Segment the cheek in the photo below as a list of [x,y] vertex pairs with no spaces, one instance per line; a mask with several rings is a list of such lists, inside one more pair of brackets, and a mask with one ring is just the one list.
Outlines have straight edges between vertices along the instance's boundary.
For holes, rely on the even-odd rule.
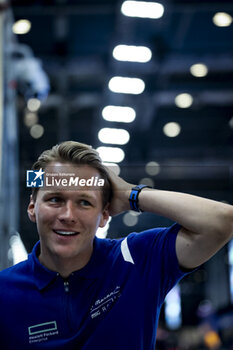
[[101,216],[99,215],[93,215],[93,213],[87,213],[89,214],[85,216],[85,220],[84,217],[80,216],[79,219],[79,223],[84,226],[86,226],[91,228],[91,226],[94,230],[94,228],[98,228],[101,218]]
[[55,213],[51,212],[51,209],[39,207],[40,208],[36,208],[35,212],[36,222],[38,226],[44,225],[54,221],[54,214]]
[[101,222],[102,215],[98,215],[95,219],[94,221],[93,219],[93,227],[94,225],[97,230]]

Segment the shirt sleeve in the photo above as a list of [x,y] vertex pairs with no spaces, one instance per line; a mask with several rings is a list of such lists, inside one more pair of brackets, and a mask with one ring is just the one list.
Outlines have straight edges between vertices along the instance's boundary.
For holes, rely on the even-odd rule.
[[159,293],[159,299],[162,304],[166,295],[181,278],[188,273],[180,269],[176,253],[175,243],[177,235],[181,227],[179,224],[175,224],[167,228],[157,228],[144,231],[140,233],[133,233],[128,236],[128,245],[136,267],[138,269],[143,281],[142,281],[151,293]]

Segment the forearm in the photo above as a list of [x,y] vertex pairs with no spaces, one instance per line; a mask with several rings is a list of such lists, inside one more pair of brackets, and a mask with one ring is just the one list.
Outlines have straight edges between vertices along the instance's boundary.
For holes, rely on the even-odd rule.
[[[205,262],[233,237],[233,206],[223,203],[183,193],[143,188],[139,194],[138,199],[138,207],[143,211],[166,217],[182,225],[176,240],[176,251],[178,260],[180,265],[185,268],[193,268]],[[113,189],[113,198],[110,204],[109,209],[110,215],[116,215],[125,211],[130,210],[129,198],[133,185],[126,182],[122,179],[110,172]]]
[[168,218],[180,224],[181,228],[177,237],[176,244],[176,251],[179,264],[184,268],[193,268],[198,266],[205,262],[227,243],[233,236],[233,207],[229,205],[219,202],[183,193],[155,190],[143,189],[139,196],[139,206],[141,210],[154,213]]
[[[232,238],[233,234],[233,206],[223,203],[184,193],[144,188],[139,194],[139,201],[138,206],[142,211],[149,212],[166,217],[180,224],[187,232],[187,234],[202,236],[200,241],[210,238],[215,240],[217,245],[219,244],[218,239],[220,242],[226,242]],[[111,172],[110,174],[113,187],[113,198],[109,209],[110,215],[116,215],[124,211],[130,210],[129,199],[131,190],[135,185],[127,183],[121,178]]]
[[233,233],[233,207],[229,205],[219,202],[191,195],[183,193],[167,191],[154,190],[144,189],[139,196],[139,206],[141,210],[154,213],[168,218],[177,222],[186,229],[195,233],[206,234],[210,233],[221,234],[230,239]]

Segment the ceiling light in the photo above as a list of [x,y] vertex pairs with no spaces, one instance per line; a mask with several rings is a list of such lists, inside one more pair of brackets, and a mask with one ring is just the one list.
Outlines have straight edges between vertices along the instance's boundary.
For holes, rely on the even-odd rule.
[[154,176],[159,174],[160,170],[160,166],[159,163],[158,163],[154,161],[150,161],[152,162],[148,162],[146,165],[145,169],[148,175]]
[[27,127],[31,127],[36,124],[38,123],[38,117],[36,113],[28,112],[26,112],[24,118],[24,123]]
[[175,122],[170,122],[166,124],[165,124],[163,128],[163,131],[166,136],[171,137],[175,137],[179,135],[181,130],[181,128],[179,124]]
[[193,97],[189,94],[187,93],[183,93],[178,95],[175,97],[175,103],[177,107],[182,108],[188,108],[192,105],[193,101]]
[[99,131],[98,136],[99,140],[104,143],[116,144],[123,145],[129,142],[130,136],[127,130],[123,129],[111,128],[104,128]]
[[41,101],[39,99],[35,98],[30,98],[27,102],[27,106],[28,110],[32,112],[36,112],[40,107],[41,105]]
[[136,1],[126,1],[122,3],[121,12],[126,16],[134,17],[149,18],[157,19],[162,17],[164,13],[164,6],[161,4],[156,2]]
[[123,45],[119,45],[114,48],[113,52],[113,56],[116,60],[123,61],[137,62],[144,63],[150,61],[151,57],[152,57],[152,53],[150,49],[144,46],[135,46]]
[[13,33],[18,34],[25,34],[29,32],[31,28],[31,22],[25,19],[22,19],[17,21],[13,24],[12,29]]
[[123,217],[123,221],[126,226],[135,226],[137,224],[138,220],[138,216],[133,215],[129,212],[127,212]]
[[44,130],[43,126],[39,124],[36,124],[32,126],[30,130],[30,133],[33,138],[37,139],[43,136],[44,132]]
[[140,94],[144,91],[145,87],[145,85],[144,81],[138,78],[132,78],[116,76],[116,77],[111,78],[108,85],[110,90],[117,93]]
[[112,162],[119,163],[124,160],[125,155],[124,151],[120,148],[116,147],[104,147],[102,146],[97,148],[97,152],[98,152],[103,162]]
[[128,123],[133,122],[136,116],[136,113],[134,109],[130,107],[114,106],[108,105],[110,106],[106,106],[102,111],[102,115],[105,120],[113,122],[121,122]]
[[190,67],[190,71],[193,76],[198,77],[203,77],[207,75],[208,71],[208,69],[206,65],[201,63],[197,63],[199,64],[195,64]]
[[213,18],[213,22],[216,26],[221,27],[226,27],[231,25],[233,18],[232,20],[232,16],[227,13],[223,12],[219,12],[215,14]]

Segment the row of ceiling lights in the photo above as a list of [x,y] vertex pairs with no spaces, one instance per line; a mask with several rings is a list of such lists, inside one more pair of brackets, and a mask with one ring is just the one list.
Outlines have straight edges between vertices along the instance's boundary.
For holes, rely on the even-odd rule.
[[[162,16],[164,12],[164,8],[161,4],[157,4],[135,1],[125,1],[122,5],[121,10],[124,15],[137,17],[158,18]],[[121,61],[145,63],[150,61],[152,57],[152,53],[150,49],[144,46],[117,45],[113,50],[113,55],[114,59]],[[111,91],[115,93],[124,93],[139,94],[143,92],[145,88],[145,84],[143,80],[137,78],[113,77],[109,82],[108,86]],[[113,122],[129,123],[134,121],[136,116],[136,112],[132,107],[126,106],[105,106],[102,111],[102,116],[106,121]],[[98,134],[98,138],[102,143],[125,144],[129,141],[130,135],[125,129],[102,128]],[[124,158],[124,153],[122,149],[114,147],[99,147],[98,150],[105,161],[110,161],[121,162]],[[146,163],[145,172],[148,176],[138,182],[154,187],[154,182],[151,176],[157,176],[160,172],[160,164],[154,161]],[[187,93],[183,93],[176,96],[174,100],[175,105],[180,108],[189,108],[193,103],[193,97]],[[198,78],[205,77],[208,73],[208,67],[202,63],[195,63],[190,68],[190,72],[193,76]],[[164,125],[163,130],[164,134],[169,137],[177,137],[181,131],[180,125],[175,122],[171,122]],[[232,17],[226,13],[217,13],[213,18],[214,24],[220,27],[229,26],[232,22]],[[134,226],[138,223],[139,213],[130,211],[125,213],[122,219],[126,226]],[[120,167],[116,164],[112,164],[113,169],[116,173],[120,174]]]
[[[164,8],[162,4],[142,1],[124,1],[121,7],[122,14],[132,17],[153,18],[159,18],[163,16]],[[144,46],[122,45],[117,45],[113,51],[113,57],[117,60],[122,61],[146,63],[151,60],[152,54],[150,49]],[[109,82],[108,87],[112,92],[117,93],[139,94],[143,92],[145,88],[145,84],[143,79],[122,77],[113,77]],[[136,112],[132,107],[120,106],[106,106],[101,113],[103,117],[106,121],[132,123],[136,116]],[[126,144],[130,138],[129,132],[123,129],[103,128],[98,133],[99,140],[103,143],[120,144]],[[41,137],[44,132],[43,127],[35,122],[38,118],[36,112],[40,108],[36,106],[34,111],[31,110],[29,99],[28,104],[28,110],[25,114],[25,124],[30,127],[30,133],[32,137],[37,138]],[[193,102],[193,98],[190,94],[184,93],[176,96],[174,101],[177,107],[182,108],[189,108]],[[220,12],[213,15],[213,22],[218,26],[229,26],[232,22],[232,18],[228,13]],[[31,30],[31,22],[23,19],[14,23],[12,28],[14,33],[19,34],[24,34]],[[175,137],[180,133],[181,129],[179,123],[171,122],[163,126],[164,134],[169,137]],[[207,75],[208,69],[206,65],[202,63],[198,63],[190,66],[190,73],[196,77],[203,77]],[[109,158],[109,152],[111,152],[111,161],[114,148],[109,149],[101,147],[102,156],[106,162]],[[117,153],[115,162],[121,162],[124,158],[124,154],[123,150],[117,149]],[[36,104],[35,99],[33,99],[34,106]]]
[[[40,109],[41,101],[35,98],[30,98],[27,103],[27,107],[25,111],[24,122],[26,126],[30,128],[30,135],[34,138],[38,138],[42,137],[44,133],[44,129],[42,125],[38,124],[38,118],[37,111]],[[102,112],[102,116],[106,121],[115,122],[129,123],[134,121],[136,114],[135,110],[131,107],[115,106],[106,106]],[[103,143],[107,143],[124,145],[128,142],[130,137],[128,132],[123,129],[104,128],[99,131],[98,136],[99,140]],[[177,95],[175,99],[175,103],[178,107],[183,108],[187,108],[192,105],[193,99],[191,95],[185,93]],[[171,122],[164,125],[163,130],[164,134],[169,137],[176,137],[180,132],[180,127],[178,123]],[[120,158],[124,156],[123,152],[119,152]]]
[[[121,11],[124,15],[132,17],[153,18],[159,18],[163,16],[164,8],[162,4],[142,1],[124,1],[121,7]],[[149,62],[152,57],[152,52],[148,47],[131,45],[117,45],[113,50],[113,56],[115,60],[122,61],[144,63]],[[108,89],[114,93],[118,93],[138,95],[144,92],[145,86],[143,79],[128,77],[116,76],[111,78],[108,84]],[[136,116],[136,112],[132,107],[126,106],[111,106],[105,106],[101,114],[106,121],[114,122],[127,123],[133,122]],[[130,136],[126,129],[103,128],[98,132],[98,137],[101,142],[110,144],[123,145],[129,142]],[[98,149],[104,161],[108,161],[121,162],[124,158],[124,150],[112,147],[99,147]],[[189,108],[193,102],[193,97],[187,93],[183,93],[176,96],[174,100],[175,105],[180,108]],[[163,126],[163,133],[169,137],[177,137],[181,131],[180,125],[175,122],[170,122]],[[202,63],[195,63],[190,68],[190,73],[196,77],[205,77],[208,73],[208,67]],[[223,12],[215,14],[213,21],[216,25],[223,26],[230,25],[232,21],[230,21],[231,16]]]
[[[126,1],[122,3],[121,10],[123,15],[132,17],[155,18],[161,18],[164,12],[164,8],[160,3],[133,1]],[[123,45],[117,45],[113,50],[113,56],[115,60],[122,61],[144,63],[151,61],[152,54],[151,50],[145,46]],[[137,95],[142,93],[145,88],[145,84],[143,80],[138,78],[133,78],[117,76],[111,78],[108,84],[108,89],[114,93],[132,94]],[[106,121],[113,122],[128,123],[133,122],[136,116],[136,111],[132,107],[126,106],[114,106],[110,105],[105,107],[102,112],[102,116]],[[98,138],[103,144],[123,145],[129,142],[130,138],[130,134],[127,130],[119,128],[102,128],[98,134]],[[106,162],[112,162],[119,163],[124,160],[125,154],[121,148],[115,147],[106,147],[102,146],[97,149],[99,152],[102,159]],[[117,169],[119,173],[119,166]]]
[[44,127],[40,124],[39,123],[38,111],[41,105],[41,101],[39,99],[35,98],[30,98],[27,102],[27,106],[24,112],[24,123],[29,129],[30,134],[32,138],[38,139],[42,137],[44,133]]
[[[162,17],[164,13],[164,7],[162,4],[150,2],[140,1],[126,1],[122,4],[121,11],[126,16],[134,17],[149,18],[154,18],[154,19]],[[225,27],[230,26],[233,20],[232,16],[225,12],[218,12],[213,16],[212,20],[215,25],[219,27]],[[18,34],[27,34],[31,29],[31,22],[26,19],[20,19],[15,22],[12,27],[13,33]]]

